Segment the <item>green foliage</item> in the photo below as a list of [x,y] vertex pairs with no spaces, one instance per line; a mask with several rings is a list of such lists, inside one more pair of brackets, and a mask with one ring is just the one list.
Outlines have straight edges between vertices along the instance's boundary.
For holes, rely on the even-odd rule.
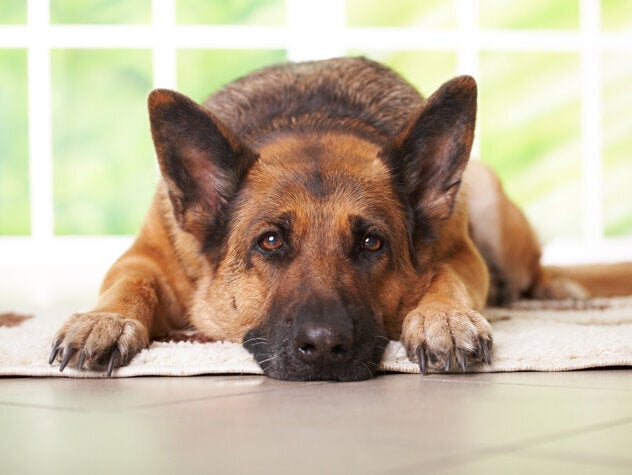
[[27,235],[30,231],[29,202],[29,177],[27,139],[27,129],[26,50],[8,50],[0,50],[0,116],[0,235]]
[[177,24],[206,24],[277,25],[283,24],[285,20],[285,0],[178,0],[176,6]]
[[604,210],[606,225],[606,235],[613,236],[627,234],[632,234],[632,188],[630,184],[632,177],[632,120],[630,112],[632,108],[632,53],[617,52],[603,55],[602,60],[604,75],[604,120],[603,124],[604,152],[604,177],[605,181],[604,194]]
[[579,27],[579,4],[578,0],[495,0],[480,0],[480,26],[484,28],[531,29],[574,29]]
[[26,23],[26,0],[3,0],[0,10],[0,24],[21,24]]
[[500,174],[509,195],[525,209],[544,239],[556,236],[578,236],[580,231],[581,209],[572,203],[580,203],[580,183],[581,163],[579,144],[579,85],[577,79],[580,60],[576,54],[554,53],[485,53],[481,58],[479,117],[482,159],[489,164]]
[[626,29],[629,31],[632,27],[632,2],[629,0],[601,0],[602,10],[602,27],[607,30],[622,30]]
[[347,0],[346,5],[347,24],[351,26],[391,27],[412,26],[419,26],[433,28],[444,28],[456,26],[456,12],[454,6],[455,1],[437,0],[392,0],[388,1],[380,0]]
[[50,0],[50,9],[51,23],[106,24],[124,24],[149,23],[151,19],[151,0]]
[[150,137],[145,98],[151,87],[151,51],[135,50],[54,50],[52,56],[54,187],[55,205],[55,233],[60,234],[128,234],[137,232],[152,195],[156,180],[155,163]]

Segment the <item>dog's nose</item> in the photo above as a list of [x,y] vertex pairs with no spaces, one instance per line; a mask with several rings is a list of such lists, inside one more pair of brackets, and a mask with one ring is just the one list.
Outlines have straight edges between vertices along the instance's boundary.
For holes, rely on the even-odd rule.
[[349,357],[352,344],[352,336],[346,332],[340,331],[334,328],[317,325],[306,325],[298,334],[295,338],[295,347],[300,358],[307,363],[316,363],[321,362],[325,364],[331,364],[343,362]]

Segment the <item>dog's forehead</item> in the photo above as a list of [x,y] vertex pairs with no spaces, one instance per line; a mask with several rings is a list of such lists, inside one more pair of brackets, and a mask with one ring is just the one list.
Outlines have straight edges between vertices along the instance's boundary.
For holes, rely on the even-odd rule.
[[329,228],[348,228],[350,217],[374,217],[377,222],[384,215],[391,215],[398,206],[398,200],[388,168],[379,157],[380,147],[356,137],[338,134],[286,137],[259,150],[259,159],[249,174],[247,181],[240,194],[238,215],[243,224],[249,227],[259,223],[282,221],[292,216],[292,226],[306,227],[321,226]]
[[305,193],[317,197],[323,197],[332,193],[338,193],[349,187],[360,194],[363,188],[383,185],[390,180],[387,168],[379,157],[380,148],[374,144],[351,135],[329,133],[331,134],[304,134],[290,136],[269,144],[259,150],[259,160],[254,174],[257,178],[254,183],[261,191]]

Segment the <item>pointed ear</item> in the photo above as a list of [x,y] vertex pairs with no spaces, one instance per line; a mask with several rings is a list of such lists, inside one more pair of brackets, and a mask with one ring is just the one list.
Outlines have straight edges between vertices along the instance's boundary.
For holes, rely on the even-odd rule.
[[162,175],[166,183],[176,219],[182,229],[194,235],[201,243],[222,233],[225,219],[226,206],[236,192],[247,171],[256,159],[256,155],[244,145],[210,112],[183,95],[173,91],[157,89],[151,92],[148,99],[148,105],[152,135]]
[[382,154],[404,188],[418,222],[447,219],[452,214],[462,175],[468,161],[473,140],[476,114],[477,89],[475,80],[468,76],[460,76],[446,83],[437,91],[427,99],[408,124]]

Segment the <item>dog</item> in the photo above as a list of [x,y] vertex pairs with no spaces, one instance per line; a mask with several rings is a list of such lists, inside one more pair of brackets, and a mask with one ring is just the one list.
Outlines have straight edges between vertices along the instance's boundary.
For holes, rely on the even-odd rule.
[[486,304],[506,304],[520,297],[583,298],[589,291],[562,273],[553,274],[541,266],[538,242],[525,217],[504,193],[496,176],[478,161],[469,161],[476,120],[477,87],[473,77],[461,76],[448,81],[426,100],[393,70],[364,58],[344,58],[268,67],[236,80],[210,97],[202,106],[173,90],[152,90],[148,99],[151,130],[162,177],[138,238],[106,275],[97,304],[92,311],[71,316],[55,336],[49,362],[59,361],[61,372],[67,366],[108,372],[127,363],[156,337],[190,325],[209,338],[238,342],[251,352],[266,375],[277,379],[357,381],[374,377],[388,340],[401,340],[411,360],[418,363],[421,372],[462,370],[492,361],[493,336],[490,324],[480,313]]

